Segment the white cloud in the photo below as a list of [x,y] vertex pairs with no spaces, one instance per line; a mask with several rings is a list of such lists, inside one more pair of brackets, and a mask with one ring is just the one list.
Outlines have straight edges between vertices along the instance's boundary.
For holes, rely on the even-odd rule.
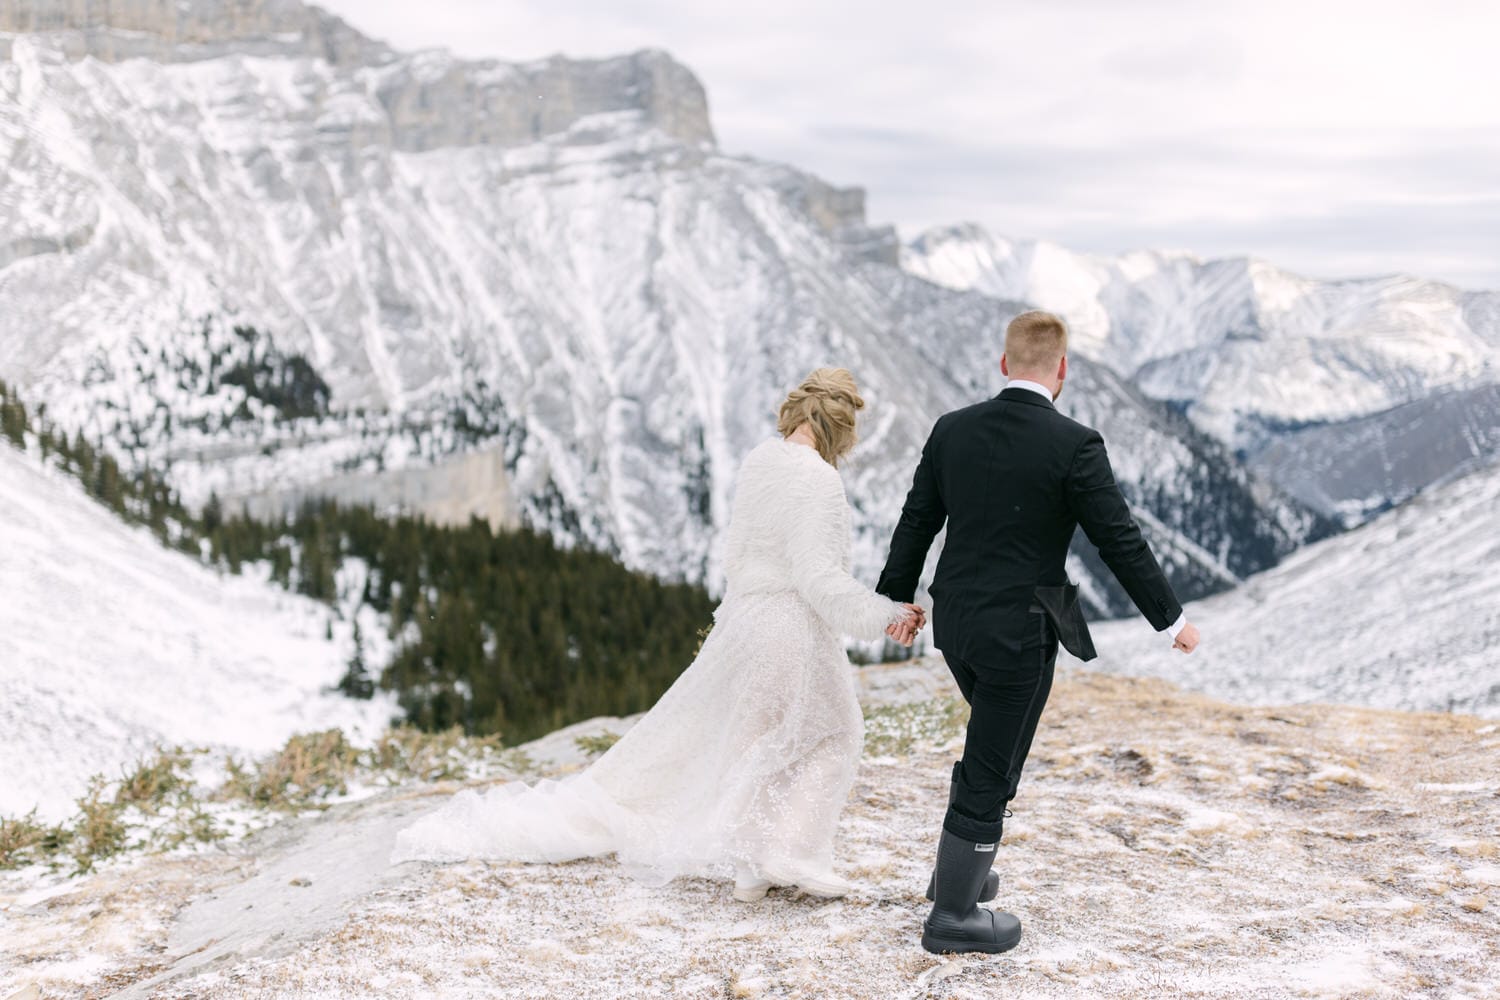
[[1500,31],[1500,7],[1484,0],[1309,0],[1210,5],[1179,0],[873,3],[766,0],[750,5],[672,0],[522,0],[498,4],[476,0],[333,0],[324,5],[399,48],[446,46],[465,56],[525,59],[551,54],[606,55],[648,46],[665,48],[696,71],[707,87],[719,142],[728,150],[791,162],[835,181],[868,187],[872,217],[910,227],[972,219],[1008,235],[1052,237],[1080,249],[1102,251],[1163,244],[1211,255],[1251,252],[1317,275],[1407,270],[1472,286],[1500,287],[1500,100],[1500,64],[1491,51]]

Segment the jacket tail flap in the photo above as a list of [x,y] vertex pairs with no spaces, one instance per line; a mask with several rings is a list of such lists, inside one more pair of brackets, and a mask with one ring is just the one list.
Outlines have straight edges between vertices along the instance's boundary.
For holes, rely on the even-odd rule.
[[1094,659],[1097,655],[1087,624],[1078,603],[1079,587],[1072,582],[1062,586],[1039,586],[1035,588],[1036,600],[1050,619],[1058,635],[1060,643],[1070,654],[1085,662]]

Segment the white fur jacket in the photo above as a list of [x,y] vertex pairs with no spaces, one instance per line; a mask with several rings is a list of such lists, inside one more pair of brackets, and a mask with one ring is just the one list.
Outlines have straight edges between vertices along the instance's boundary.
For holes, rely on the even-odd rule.
[[725,550],[726,602],[735,595],[795,590],[835,632],[867,640],[880,638],[889,624],[907,619],[907,609],[865,586],[850,575],[850,513],[842,481],[837,471],[808,446],[774,438],[756,447],[746,458],[739,472]]

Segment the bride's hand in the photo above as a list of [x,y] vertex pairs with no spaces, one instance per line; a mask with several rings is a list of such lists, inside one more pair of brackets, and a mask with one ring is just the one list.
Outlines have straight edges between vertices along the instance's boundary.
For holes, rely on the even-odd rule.
[[925,611],[919,605],[905,603],[901,606],[908,612],[907,617],[901,621],[893,622],[886,628],[887,635],[894,641],[909,648],[913,643],[916,635],[925,625]]

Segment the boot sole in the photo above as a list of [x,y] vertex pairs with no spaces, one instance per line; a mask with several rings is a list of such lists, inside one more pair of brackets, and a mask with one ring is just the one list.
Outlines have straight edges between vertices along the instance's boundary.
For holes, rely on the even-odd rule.
[[957,953],[976,952],[990,954],[1002,953],[1013,948],[1019,943],[1021,936],[1019,929],[1013,937],[998,942],[940,938],[930,934],[924,921],[921,942],[923,948],[932,953]]

